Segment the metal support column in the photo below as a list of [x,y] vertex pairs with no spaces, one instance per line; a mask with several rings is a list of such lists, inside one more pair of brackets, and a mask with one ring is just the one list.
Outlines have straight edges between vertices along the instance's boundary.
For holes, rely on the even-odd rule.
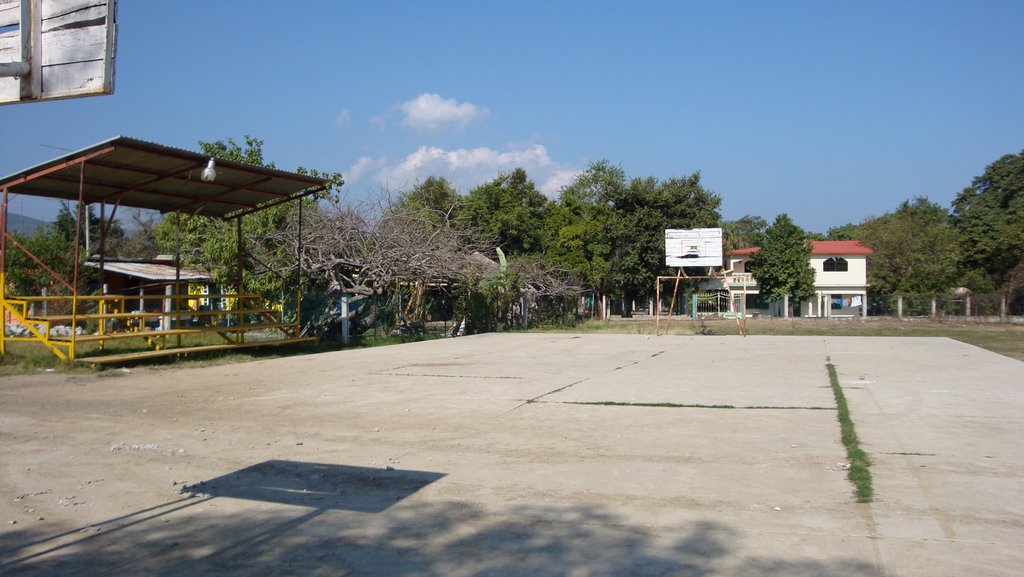
[[[239,215],[236,220],[237,266],[236,310],[238,311],[238,323],[239,327],[245,323],[241,313],[242,307],[242,296],[244,292],[244,275],[243,252],[243,224],[242,220],[243,216]],[[236,342],[240,343],[244,341],[244,331],[239,330]]]
[[68,356],[70,361],[75,361],[76,343],[77,321],[79,298],[79,271],[81,231],[82,225],[82,217],[84,202],[84,174],[85,162],[79,164],[79,190],[76,219],[74,256],[72,290],[72,317],[69,336],[70,338],[69,355]]
[[303,199],[298,199],[298,225],[297,229],[298,237],[297,241],[296,268],[296,293],[295,324],[293,337],[297,337],[301,336],[301,312],[302,290],[302,264],[301,266],[303,247]]
[[[172,328],[181,329],[181,316],[180,312],[181,308],[180,292],[181,278],[181,213],[176,211],[175,216],[176,233],[175,244],[175,276],[172,307],[176,314],[176,325]],[[182,345],[180,332],[176,336],[176,343],[179,348]]]
[[0,357],[6,353],[6,319],[7,317],[5,304],[6,300],[6,252],[8,193],[8,188],[4,186],[0,200],[0,316],[0,320],[3,324],[0,327]]

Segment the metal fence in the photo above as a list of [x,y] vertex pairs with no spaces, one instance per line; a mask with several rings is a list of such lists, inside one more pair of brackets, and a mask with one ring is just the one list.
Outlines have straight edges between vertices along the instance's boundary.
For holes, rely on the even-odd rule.
[[936,295],[908,294],[895,295],[885,294],[869,294],[869,316],[890,316],[900,318],[939,318],[950,317],[1001,322],[1008,322],[1016,317],[1024,317],[1024,294],[992,293],[965,293]]

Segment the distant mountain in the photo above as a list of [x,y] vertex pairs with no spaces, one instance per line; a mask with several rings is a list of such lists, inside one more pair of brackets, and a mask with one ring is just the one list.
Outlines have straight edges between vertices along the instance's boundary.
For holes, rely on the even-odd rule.
[[32,236],[39,227],[48,226],[47,222],[26,216],[17,213],[9,212],[8,214],[7,231],[14,233],[19,233],[26,236]]

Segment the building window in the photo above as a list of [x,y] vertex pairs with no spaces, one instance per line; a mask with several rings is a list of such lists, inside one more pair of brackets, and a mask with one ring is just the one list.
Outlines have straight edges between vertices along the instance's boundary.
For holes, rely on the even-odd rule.
[[746,308],[748,311],[766,309],[770,306],[767,300],[759,293],[757,294],[748,294],[746,298]]
[[823,272],[848,272],[848,264],[847,260],[841,257],[830,257],[823,262]]

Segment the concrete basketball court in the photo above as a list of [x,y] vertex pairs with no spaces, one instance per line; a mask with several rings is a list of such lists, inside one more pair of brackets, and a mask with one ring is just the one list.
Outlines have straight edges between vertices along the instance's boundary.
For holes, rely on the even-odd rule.
[[[1024,363],[952,340],[927,338],[651,336],[647,335],[494,334],[222,366],[3,377],[0,384],[0,575],[367,575],[400,576],[447,575],[912,576],[1019,575],[1024,563]],[[826,362],[835,364],[863,447],[872,458],[876,501],[858,505],[848,479]]]

